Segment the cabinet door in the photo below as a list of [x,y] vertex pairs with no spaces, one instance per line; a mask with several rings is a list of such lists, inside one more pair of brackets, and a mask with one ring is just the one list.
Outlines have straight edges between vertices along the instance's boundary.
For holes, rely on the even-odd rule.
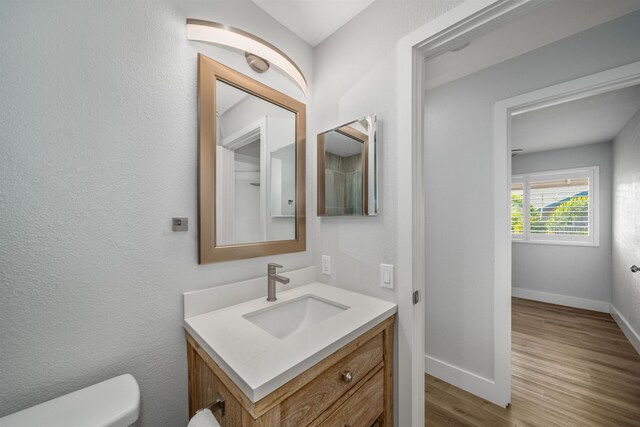
[[382,334],[378,334],[370,340],[347,356],[320,374],[312,381],[281,404],[281,427],[294,427],[306,425],[315,419],[348,391],[358,385],[360,381],[383,362],[383,341]]
[[346,401],[321,424],[321,427],[370,427],[378,418],[383,411],[384,381],[383,369],[380,369],[363,387]]
[[225,401],[225,415],[223,416],[219,413],[215,413],[214,415],[222,427],[234,427],[243,425],[243,415],[244,411],[241,405],[233,396],[227,387],[219,380],[193,348],[188,348],[191,353],[190,368],[189,398],[190,402],[190,417],[194,416],[196,411],[206,406],[212,402],[216,393],[219,393]]

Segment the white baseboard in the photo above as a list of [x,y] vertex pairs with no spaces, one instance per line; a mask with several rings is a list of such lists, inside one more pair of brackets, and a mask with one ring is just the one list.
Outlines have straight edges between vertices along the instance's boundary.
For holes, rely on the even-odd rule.
[[595,300],[576,297],[519,288],[513,287],[512,290],[512,296],[527,299],[561,305],[572,307],[607,313],[610,313],[610,303],[605,301]]
[[639,354],[640,354],[640,335],[632,327],[629,323],[615,307],[613,304],[610,304],[610,313],[611,315],[625,335]]
[[426,373],[464,390],[491,402],[501,406],[495,397],[496,395],[496,389],[494,381],[483,377],[425,354],[425,371]]

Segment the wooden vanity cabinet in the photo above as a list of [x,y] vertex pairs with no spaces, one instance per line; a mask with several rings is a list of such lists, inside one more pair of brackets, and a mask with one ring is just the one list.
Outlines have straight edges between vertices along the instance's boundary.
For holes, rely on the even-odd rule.
[[189,376],[189,413],[191,418],[198,409],[210,404],[217,392],[225,399],[225,415],[215,414],[222,427],[280,426],[285,427],[311,426],[326,427],[332,426],[347,427],[393,426],[393,347],[394,315],[375,326],[301,374],[253,404],[190,335],[186,333]]

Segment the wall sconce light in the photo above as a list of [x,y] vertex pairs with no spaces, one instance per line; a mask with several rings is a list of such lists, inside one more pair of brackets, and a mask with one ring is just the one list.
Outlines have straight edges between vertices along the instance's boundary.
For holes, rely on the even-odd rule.
[[306,97],[308,88],[307,82],[300,68],[285,54],[273,45],[262,39],[245,31],[214,22],[188,18],[187,22],[187,39],[221,45],[244,51],[248,62],[251,68],[259,72],[265,72],[270,63],[279,68],[291,77],[300,87]]

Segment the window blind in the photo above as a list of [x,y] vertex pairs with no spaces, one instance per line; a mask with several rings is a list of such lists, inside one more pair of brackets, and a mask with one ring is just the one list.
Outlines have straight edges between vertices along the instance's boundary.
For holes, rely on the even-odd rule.
[[575,179],[567,179],[531,182],[530,187],[530,232],[534,234],[555,235],[569,235],[584,236],[589,235],[589,177],[583,177]]
[[512,177],[511,192],[511,227],[512,239],[527,242],[597,245],[599,241],[597,217],[598,183],[599,168],[596,166],[587,168],[533,173]]

